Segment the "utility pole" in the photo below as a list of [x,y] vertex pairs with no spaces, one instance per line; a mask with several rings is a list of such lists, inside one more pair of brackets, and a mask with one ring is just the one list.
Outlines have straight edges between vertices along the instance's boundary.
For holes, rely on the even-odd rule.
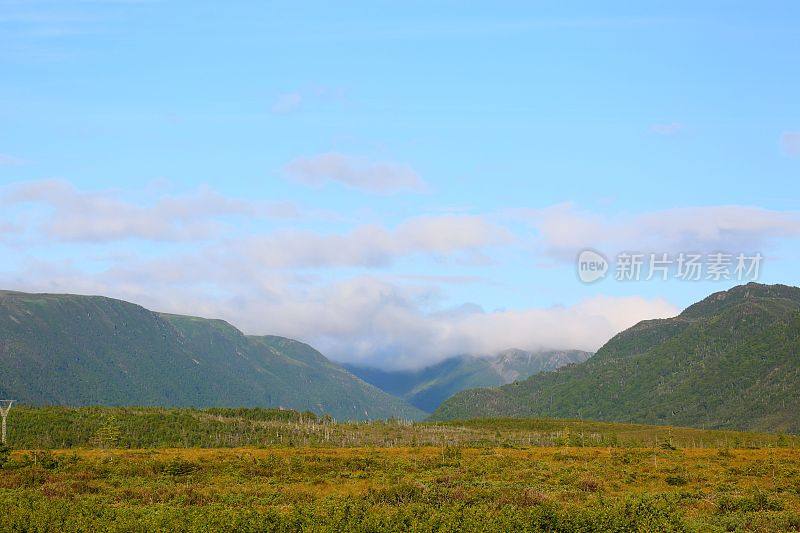
[[2,444],[5,445],[7,440],[7,426],[6,421],[8,413],[14,400],[0,400],[0,417],[2,417]]

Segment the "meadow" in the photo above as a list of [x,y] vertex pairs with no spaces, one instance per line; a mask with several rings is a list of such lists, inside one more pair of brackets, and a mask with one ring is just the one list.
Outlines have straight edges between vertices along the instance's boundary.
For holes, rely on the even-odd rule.
[[0,530],[7,531],[502,531],[800,531],[800,440],[796,436],[660,427],[567,420],[477,420],[436,424],[399,421],[340,423],[306,413],[260,409],[50,408],[15,407],[9,420],[11,450],[0,453]]

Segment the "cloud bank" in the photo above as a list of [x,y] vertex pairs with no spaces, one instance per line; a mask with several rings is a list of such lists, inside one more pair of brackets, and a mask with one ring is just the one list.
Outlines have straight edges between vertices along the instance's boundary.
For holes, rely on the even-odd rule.
[[[662,251],[683,250],[711,251],[736,247],[746,251],[782,239],[800,239],[800,213],[745,206],[692,207],[610,216],[565,204],[538,209],[519,209],[502,213],[417,215],[388,224],[320,224],[303,226],[309,212],[292,204],[229,197],[205,187],[179,194],[145,197],[119,191],[86,191],[60,179],[20,183],[0,189],[0,245],[15,246],[0,274],[0,288],[107,295],[139,303],[151,309],[225,319],[251,334],[281,334],[308,342],[336,360],[399,368],[419,367],[458,354],[490,354],[507,348],[595,350],[614,334],[644,319],[672,316],[679,310],[663,299],[595,295],[565,306],[486,310],[468,297],[455,303],[448,292],[467,283],[483,287],[498,281],[495,267],[511,254],[533,264],[547,256],[557,266],[571,269],[577,249]],[[402,271],[410,264],[436,266],[430,276]],[[19,234],[31,239],[20,243]],[[58,254],[48,253],[57,244]]]
[[512,236],[507,230],[479,216],[427,216],[408,219],[393,229],[375,225],[363,225],[343,234],[326,234],[307,231],[281,231],[262,236],[253,236],[242,240],[225,250],[226,255],[233,251],[236,256],[245,257],[261,266],[271,268],[312,268],[358,266],[374,267],[387,266],[400,257],[425,254],[441,258],[458,258],[474,261],[487,259],[482,250],[511,242]]
[[679,310],[664,300],[635,297],[592,297],[571,306],[486,312],[474,304],[440,312],[429,309],[440,297],[438,290],[430,286],[397,284],[374,276],[359,276],[332,283],[307,284],[292,276],[257,275],[254,279],[238,276],[215,278],[215,291],[202,290],[202,283],[154,264],[147,268],[142,265],[112,270],[90,278],[61,265],[39,264],[27,267],[36,279],[49,281],[29,282],[30,277],[1,280],[23,290],[104,294],[136,302],[156,310],[223,318],[246,331],[281,335],[306,341],[335,360],[381,366],[385,368],[414,368],[431,364],[450,356],[462,354],[488,355],[510,347],[529,349],[552,349],[569,348],[595,350],[616,333],[644,319],[674,316]]
[[611,254],[623,251],[654,252],[673,252],[688,251],[713,252],[719,251],[740,252],[758,251],[776,239],[800,237],[800,212],[778,211],[748,206],[711,206],[678,208],[649,212],[616,216],[609,216],[579,209],[572,204],[566,203],[542,209],[515,210],[512,217],[530,224],[537,232],[538,244],[546,254],[560,260],[573,261],[580,250],[587,248],[596,248]]

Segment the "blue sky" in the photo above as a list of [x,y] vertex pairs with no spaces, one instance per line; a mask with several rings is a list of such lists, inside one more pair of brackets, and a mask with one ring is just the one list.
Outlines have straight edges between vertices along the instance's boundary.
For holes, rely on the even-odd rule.
[[582,248],[593,248],[613,259],[619,251],[764,254],[759,281],[796,284],[800,222],[800,67],[800,5],[794,2],[677,2],[645,8],[641,3],[500,3],[424,2],[332,3],[100,1],[74,2],[0,1],[0,278],[3,288],[103,294],[128,299],[155,309],[223,317],[251,333],[279,333],[309,341],[334,358],[388,366],[415,366],[460,352],[485,353],[513,346],[595,349],[613,333],[641,319],[671,314],[710,293],[737,284],[735,280],[621,282],[609,277],[591,285],[578,281],[574,258]]

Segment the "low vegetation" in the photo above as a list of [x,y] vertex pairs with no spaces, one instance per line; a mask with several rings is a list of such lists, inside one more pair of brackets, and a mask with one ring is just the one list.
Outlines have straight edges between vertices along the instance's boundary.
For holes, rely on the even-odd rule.
[[476,420],[441,423],[382,422],[342,423],[308,413],[265,409],[35,408],[22,406],[9,415],[11,451],[0,451],[0,502],[6,512],[0,516],[1,531],[343,531],[516,531],[726,531],[737,530],[784,531],[800,529],[800,440],[795,436],[703,430],[564,420]]
[[9,418],[12,427],[11,444],[18,449],[117,448],[166,448],[297,447],[382,447],[454,446],[482,448],[489,447],[570,446],[591,447],[765,448],[772,447],[800,447],[800,438],[782,434],[756,433],[572,420],[530,419],[481,419],[435,423],[423,423],[400,420],[348,422],[337,422],[329,417],[320,417],[310,412],[256,408],[179,409],[120,407],[41,407],[15,406]]

